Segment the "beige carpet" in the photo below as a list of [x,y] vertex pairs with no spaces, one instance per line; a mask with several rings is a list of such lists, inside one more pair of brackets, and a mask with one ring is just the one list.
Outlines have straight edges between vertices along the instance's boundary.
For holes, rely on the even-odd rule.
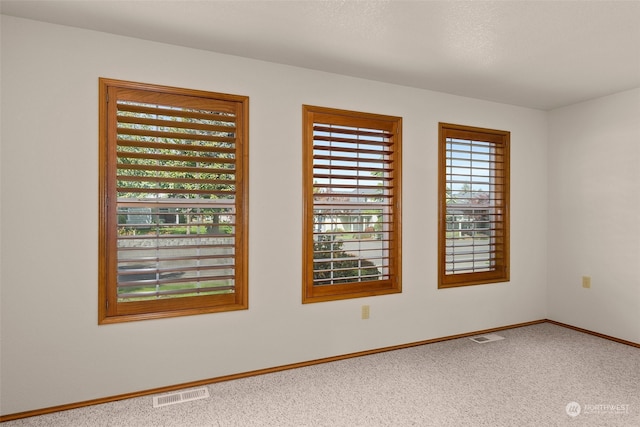
[[210,398],[153,409],[151,396],[100,405],[3,423],[1,427],[36,426],[208,426],[219,427],[242,426],[591,426],[640,426],[640,349],[600,338],[548,323],[497,332],[506,339],[479,344],[464,338],[216,384],[208,386]]

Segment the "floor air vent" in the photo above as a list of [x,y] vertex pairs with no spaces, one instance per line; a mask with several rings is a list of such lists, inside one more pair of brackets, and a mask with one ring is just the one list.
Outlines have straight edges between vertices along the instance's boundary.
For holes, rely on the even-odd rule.
[[487,334],[485,335],[481,335],[469,338],[473,341],[477,343],[484,343],[501,340],[505,338],[496,334]]
[[210,397],[208,389],[209,388],[203,387],[194,389],[153,397],[153,407],[155,408],[196,400],[208,398]]

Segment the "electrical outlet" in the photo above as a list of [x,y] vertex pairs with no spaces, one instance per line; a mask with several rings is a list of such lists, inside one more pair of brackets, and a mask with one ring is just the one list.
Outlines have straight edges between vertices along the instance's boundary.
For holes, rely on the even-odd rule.
[[361,308],[361,318],[364,319],[369,319],[370,315],[370,306],[368,305],[363,305]]
[[587,289],[591,288],[591,277],[589,276],[583,276],[582,279],[582,287]]

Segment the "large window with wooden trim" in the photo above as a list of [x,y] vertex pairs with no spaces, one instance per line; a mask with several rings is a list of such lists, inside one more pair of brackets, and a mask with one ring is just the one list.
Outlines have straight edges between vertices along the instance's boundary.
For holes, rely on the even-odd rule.
[[242,309],[247,308],[248,97],[105,79],[99,79],[100,118],[99,210],[99,324]]
[[439,288],[502,282],[509,281],[509,159],[510,132],[504,131],[441,123],[439,130]]
[[401,292],[401,142],[402,118],[396,117],[310,106],[303,106],[304,215],[303,270],[303,302],[307,303]]

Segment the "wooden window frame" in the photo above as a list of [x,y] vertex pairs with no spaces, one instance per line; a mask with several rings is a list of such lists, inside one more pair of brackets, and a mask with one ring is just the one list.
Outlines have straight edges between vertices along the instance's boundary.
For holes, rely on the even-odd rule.
[[[248,126],[249,112],[248,97],[126,81],[99,78],[99,197],[98,324],[104,324],[248,309]],[[119,135],[117,103],[126,99],[134,99],[138,102],[158,105],[161,98],[168,105],[167,109],[173,117],[175,111],[195,111],[212,106],[221,106],[217,117],[235,114],[235,124],[233,128],[233,148],[227,149],[233,159],[232,171],[234,182],[229,185],[233,194],[230,211],[233,224],[231,236],[233,248],[231,254],[224,257],[232,259],[232,265],[223,267],[232,272],[229,293],[216,293],[211,291],[203,295],[159,298],[154,300],[142,301],[118,299],[118,231],[117,190],[117,152]],[[197,247],[207,248],[219,247],[220,243],[204,242]],[[205,177],[207,184],[219,184],[218,178]],[[199,271],[181,274],[201,275]],[[191,267],[193,271],[203,267]],[[208,156],[220,157],[219,153]],[[155,146],[160,143],[148,143]]]
[[[506,282],[510,281],[510,177],[510,132],[483,128],[444,123],[439,123],[439,182],[438,186],[439,208],[438,253],[438,288],[447,288],[472,285]],[[463,266],[460,273],[452,273],[456,268],[452,257],[447,258],[447,246],[452,247],[457,239],[462,239],[462,231],[458,237],[447,229],[447,201],[452,190],[448,176],[454,176],[454,168],[448,168],[447,143],[448,138],[460,141],[468,141],[470,157],[474,158],[471,151],[474,142],[490,147],[492,155],[489,160],[473,160],[464,168],[469,169],[470,179],[477,178],[480,172],[472,172],[474,162],[479,165],[477,170],[489,163],[489,172],[482,172],[489,178],[486,215],[483,220],[486,228],[478,234],[471,233],[471,244],[462,243],[471,247],[471,253],[474,258],[483,256],[481,251],[489,252],[487,260],[473,262],[472,267],[464,267],[464,261],[459,261]],[[469,181],[469,204],[486,202],[473,199],[473,182]],[[483,240],[488,240],[490,244],[476,246],[476,238],[480,234]],[[449,215],[449,223],[455,223]],[[488,263],[486,269],[481,266]],[[463,181],[456,181],[459,185]]]
[[[401,279],[401,239],[402,143],[402,118],[398,117],[303,105],[303,268],[302,303],[311,303],[398,293],[402,292]],[[318,189],[314,183],[314,124],[332,126],[341,126],[360,129],[372,129],[383,131],[389,135],[387,151],[383,157],[388,164],[388,171],[380,172],[380,181],[385,182],[384,197],[388,204],[383,206],[383,213],[378,218],[384,218],[380,233],[382,258],[379,279],[367,278],[361,269],[357,280],[346,283],[344,279],[324,285],[314,285],[314,225],[314,199],[314,194]],[[357,149],[352,149],[356,156],[362,155]],[[315,234],[322,234],[327,232],[320,231]],[[362,196],[356,198],[359,203]],[[340,171],[343,177],[346,172]],[[362,136],[352,136],[356,139]],[[367,145],[365,140],[361,145]],[[361,207],[356,212],[361,213]],[[365,253],[359,250],[359,254]]]

